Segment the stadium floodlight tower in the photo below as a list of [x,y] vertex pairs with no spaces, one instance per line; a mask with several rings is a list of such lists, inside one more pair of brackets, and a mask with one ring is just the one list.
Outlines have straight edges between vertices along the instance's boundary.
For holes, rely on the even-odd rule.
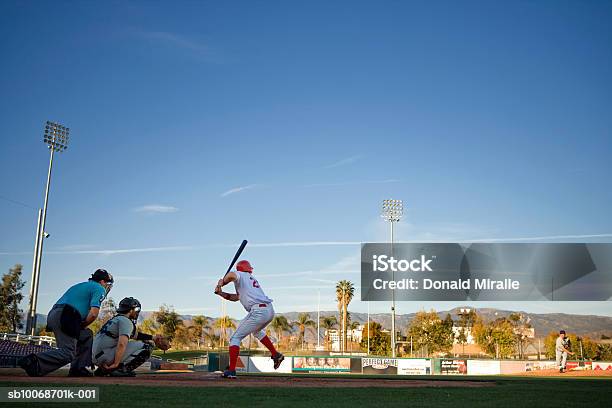
[[[383,200],[381,217],[390,223],[391,239],[391,255],[393,255],[394,233],[394,223],[399,222],[403,214],[403,200],[387,199]],[[392,289],[391,325],[391,338],[392,358],[396,358],[396,340],[395,317],[395,289]],[[392,280],[395,280],[393,269],[392,271]]]
[[49,236],[45,229],[47,209],[54,155],[57,152],[62,152],[66,150],[68,146],[70,129],[58,123],[47,121],[45,125],[44,138],[44,143],[47,144],[50,151],[50,157],[47,178],[43,208],[38,211],[38,221],[35,242],[29,304],[26,333],[34,336],[36,327],[36,312],[38,296],[39,280],[43,246],[43,240]]

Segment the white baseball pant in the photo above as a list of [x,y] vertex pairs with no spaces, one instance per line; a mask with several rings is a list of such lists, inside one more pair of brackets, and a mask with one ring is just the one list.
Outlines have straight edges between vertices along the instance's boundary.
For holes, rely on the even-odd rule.
[[274,310],[271,303],[264,306],[260,305],[253,305],[250,311],[240,323],[230,339],[230,346],[240,346],[241,341],[249,335],[252,334],[259,340],[263,339],[266,335],[264,330],[274,317]]
[[567,352],[563,351],[564,352],[556,351],[556,361],[557,365],[561,370],[561,368],[565,369],[566,366],[567,354],[568,356]]

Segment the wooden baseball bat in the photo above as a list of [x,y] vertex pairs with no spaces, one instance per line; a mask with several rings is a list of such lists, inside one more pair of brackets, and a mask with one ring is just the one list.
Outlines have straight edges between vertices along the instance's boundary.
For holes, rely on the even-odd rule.
[[246,246],[248,242],[247,240],[243,240],[240,246],[234,256],[223,278],[229,273],[236,262],[242,253]]

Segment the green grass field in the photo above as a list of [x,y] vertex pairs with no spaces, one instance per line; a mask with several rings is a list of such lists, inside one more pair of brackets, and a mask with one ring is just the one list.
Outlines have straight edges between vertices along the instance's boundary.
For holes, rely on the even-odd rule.
[[[477,407],[528,407],[598,406],[612,399],[612,381],[603,379],[498,378],[494,387],[471,388],[278,388],[273,389],[244,387],[228,388],[215,387],[207,388],[183,387],[150,387],[127,385],[105,385],[100,387],[100,403],[93,406],[106,407],[128,406],[133,407],[200,407],[204,406],[275,407],[379,407]],[[63,405],[56,403],[35,403],[36,407],[55,407]],[[0,386],[22,386],[25,384],[2,382]],[[12,404],[16,406],[25,406],[25,404]],[[49,383],[41,386],[50,387]]]

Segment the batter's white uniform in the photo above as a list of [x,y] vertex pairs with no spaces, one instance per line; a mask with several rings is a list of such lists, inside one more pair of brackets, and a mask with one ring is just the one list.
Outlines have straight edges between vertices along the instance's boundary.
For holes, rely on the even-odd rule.
[[274,316],[274,311],[272,305],[272,300],[265,295],[258,282],[249,272],[235,271],[237,278],[234,283],[236,292],[239,296],[239,300],[248,313],[246,317],[242,320],[233,334],[230,339],[230,346],[240,346],[241,341],[251,333],[259,340],[263,339],[266,335],[264,329],[270,323]]

